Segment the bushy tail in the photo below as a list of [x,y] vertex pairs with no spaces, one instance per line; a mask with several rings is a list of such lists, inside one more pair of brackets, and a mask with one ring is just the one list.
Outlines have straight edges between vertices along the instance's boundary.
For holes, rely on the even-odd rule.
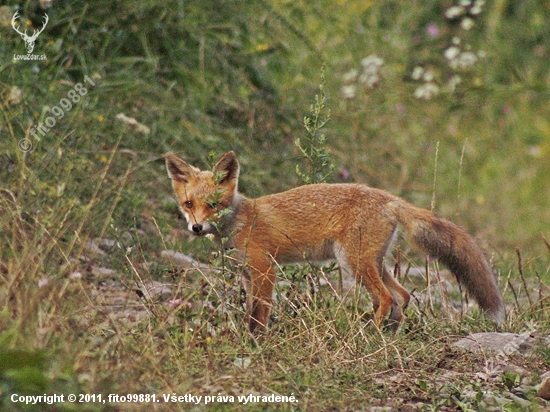
[[398,220],[405,228],[409,240],[419,248],[440,261],[455,275],[457,279],[475,299],[485,314],[498,324],[502,322],[504,315],[504,308],[501,294],[497,287],[491,268],[485,256],[475,243],[473,237],[461,227],[445,219],[439,217],[430,211],[416,207],[404,201],[400,200],[392,205]]

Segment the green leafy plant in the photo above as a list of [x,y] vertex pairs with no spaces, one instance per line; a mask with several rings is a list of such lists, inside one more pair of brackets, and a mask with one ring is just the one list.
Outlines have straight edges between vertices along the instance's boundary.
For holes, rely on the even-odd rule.
[[319,87],[319,94],[315,96],[315,102],[310,108],[310,116],[304,116],[304,124],[307,134],[304,139],[298,138],[295,140],[295,144],[299,150],[307,166],[305,172],[298,164],[296,167],[296,173],[301,179],[306,184],[325,182],[333,172],[335,168],[326,149],[327,136],[321,131],[330,119],[330,110],[326,105],[325,84],[326,86],[325,70],[324,65],[321,70],[321,81]]

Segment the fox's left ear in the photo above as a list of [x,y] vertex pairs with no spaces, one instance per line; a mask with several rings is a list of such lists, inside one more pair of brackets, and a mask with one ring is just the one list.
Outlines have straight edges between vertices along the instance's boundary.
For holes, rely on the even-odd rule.
[[214,167],[213,170],[215,174],[220,176],[217,183],[220,185],[226,185],[232,183],[236,183],[238,179],[240,166],[233,151],[231,151],[224,154],[218,161]]
[[189,183],[200,170],[188,164],[180,158],[174,153],[169,152],[165,156],[166,166],[168,175],[173,181],[177,181],[182,182],[186,184]]

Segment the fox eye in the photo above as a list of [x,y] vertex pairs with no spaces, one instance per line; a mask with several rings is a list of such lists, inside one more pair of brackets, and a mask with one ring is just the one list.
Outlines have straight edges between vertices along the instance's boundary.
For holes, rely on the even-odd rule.
[[184,204],[185,207],[189,209],[191,209],[193,206],[193,202],[191,201],[186,201]]

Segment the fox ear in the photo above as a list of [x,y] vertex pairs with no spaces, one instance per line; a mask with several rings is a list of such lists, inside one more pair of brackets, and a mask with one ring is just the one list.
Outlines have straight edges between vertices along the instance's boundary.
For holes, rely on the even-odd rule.
[[225,185],[233,182],[234,184],[238,179],[240,166],[233,151],[231,151],[224,154],[218,161],[214,167],[213,170],[216,175],[219,176],[218,185]]
[[180,158],[175,154],[170,152],[165,155],[166,165],[168,175],[171,179],[175,181],[179,181],[185,183],[189,183],[190,180],[199,170],[191,166]]

